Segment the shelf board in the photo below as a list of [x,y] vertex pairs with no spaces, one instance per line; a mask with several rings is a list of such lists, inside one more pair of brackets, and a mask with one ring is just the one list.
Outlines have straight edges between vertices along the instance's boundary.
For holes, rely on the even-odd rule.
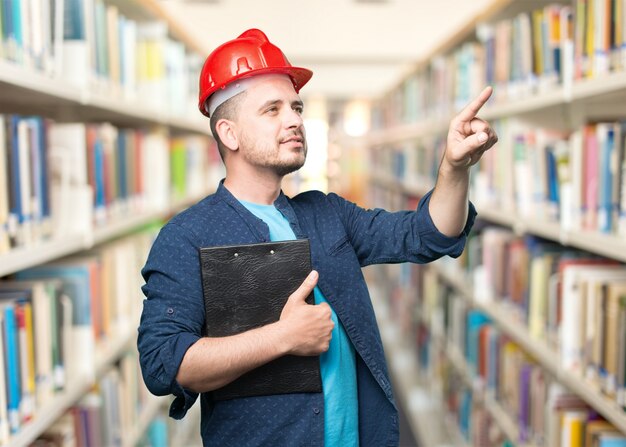
[[563,369],[559,362],[559,355],[547,346],[544,342],[532,338],[527,328],[521,323],[514,321],[510,316],[511,314],[502,303],[494,302],[481,302],[479,297],[475,297],[472,292],[472,287],[467,284],[463,274],[453,274],[440,266],[433,264],[436,271],[447,283],[451,285],[474,306],[489,316],[500,329],[514,340],[520,347],[534,358],[551,374],[561,383],[584,400],[599,413],[618,428],[621,432],[626,433],[626,412],[614,401],[606,397],[590,385],[580,376]]
[[166,210],[149,211],[138,215],[124,217],[100,227],[95,227],[93,234],[93,244],[96,245],[123,235],[134,229],[166,216],[170,213],[170,209]]
[[478,207],[478,217],[493,223],[509,227],[518,235],[530,234],[557,242],[562,245],[579,249],[621,261],[626,263],[626,239],[617,235],[600,233],[592,231],[570,230],[563,229],[559,223],[547,221],[530,217],[522,217],[514,212],[496,211],[486,207]]
[[416,139],[427,136],[439,134],[447,130],[449,123],[449,119],[427,119],[414,124],[406,124],[395,126],[391,129],[374,131],[367,137],[367,144],[371,146],[379,146],[401,142]]
[[150,395],[144,407],[141,411],[141,414],[137,425],[128,436],[125,436],[122,445],[124,447],[135,447],[148,428],[150,424],[155,418],[159,412],[170,401],[165,397],[158,397]]
[[[601,116],[607,102],[615,105],[618,110],[622,110],[623,104],[626,97],[626,71],[607,74],[594,79],[587,79],[575,82],[568,88],[561,85],[556,85],[528,96],[517,99],[504,99],[499,102],[487,105],[479,114],[480,118],[491,121],[514,116],[521,116],[531,114],[549,115],[553,117],[558,114],[559,108],[573,104],[583,107],[602,101],[602,109],[594,114]],[[451,119],[456,115],[452,113],[450,117],[436,118],[428,118],[415,123],[399,124],[383,130],[376,130],[358,140],[372,147],[382,147],[386,145],[409,141],[444,133],[447,129]],[[615,113],[604,112],[608,117]],[[568,122],[567,117],[564,122]]]
[[158,211],[151,211],[133,216],[122,218],[101,227],[95,227],[92,234],[81,234],[69,235],[36,242],[32,246],[16,248],[0,255],[0,277],[8,275],[27,268],[47,262],[91,248],[95,245],[102,243],[123,235],[137,228],[159,219],[164,219],[195,203],[210,192],[193,197],[175,201],[166,210]]
[[[9,444],[15,447],[28,446],[82,397],[90,390],[94,383],[91,377],[81,377],[67,385],[67,389],[55,396],[53,400],[36,411],[33,420],[22,426],[20,431],[10,438]],[[135,338],[135,328],[127,328],[120,337],[99,345],[96,353],[95,378],[105,373],[130,345]]]
[[394,178],[390,176],[374,175],[370,177],[371,182],[384,188],[397,191],[409,196],[413,196],[422,197],[433,188],[427,185],[411,184]]
[[4,100],[6,100],[9,93],[17,89],[16,96],[17,99],[28,100],[24,95],[35,95],[46,103],[60,100],[69,102],[82,103],[83,99],[80,89],[61,79],[52,77],[40,72],[26,68],[14,62],[0,58],[0,87],[2,87]]
[[515,440],[519,439],[519,429],[514,421],[500,404],[493,396],[491,392],[485,392],[483,396],[483,401],[485,408],[490,414],[496,422],[497,425],[502,429],[503,433],[519,447],[534,447],[533,444],[525,443],[521,443]]
[[405,82],[407,78],[417,71],[421,70],[427,67],[432,59],[442,54],[449,52],[465,41],[472,38],[475,34],[475,30],[478,25],[483,22],[489,21],[496,17],[511,6],[518,2],[511,0],[491,0],[484,8],[463,23],[459,25],[456,32],[442,42],[436,45],[418,61],[414,64],[412,69],[400,80],[398,84]]
[[174,422],[174,427],[169,432],[171,447],[181,447],[198,446],[202,445],[201,435],[199,429],[201,422],[201,412],[200,405],[194,405],[188,411],[183,420],[178,420]]
[[[498,210],[491,206],[475,203],[478,214],[477,218],[499,225],[511,228],[513,232],[519,236],[530,234],[571,247],[591,252],[603,256],[626,262],[626,240],[618,235],[601,233],[592,231],[568,230],[562,228],[559,222],[551,221],[531,216],[521,216],[512,210]],[[375,175],[371,177],[371,181],[378,186],[410,196],[423,196],[430,189],[425,186],[410,185],[406,183],[388,176]]]
[[560,240],[563,244],[579,248],[594,253],[621,261],[626,263],[626,240],[622,237],[615,235],[605,234],[597,232],[587,231],[568,231],[563,234]]
[[206,135],[212,135],[208,118],[202,118],[198,110],[197,116],[184,117],[172,116],[166,116],[164,122],[174,129],[180,131],[189,131]]
[[477,218],[486,220],[493,223],[504,226],[511,227],[511,228],[515,225],[516,221],[515,214],[511,212],[505,213],[506,212],[495,211],[490,207],[482,205],[479,203],[474,203],[477,211]]
[[522,217],[518,215],[513,215],[514,221],[513,228],[516,233],[520,235],[523,234],[531,234],[545,238],[554,241],[560,242],[563,240],[565,232],[558,222],[552,222],[530,217]]
[[530,444],[519,442],[519,430],[517,425],[509,414],[494,397],[490,391],[482,389],[482,386],[475,386],[477,380],[470,371],[466,361],[458,348],[450,343],[446,343],[446,355],[462,378],[468,387],[472,388],[474,393],[480,393],[479,398],[482,402],[484,407],[508,439],[515,443],[519,447],[534,447]]
[[127,100],[121,93],[110,95],[94,93],[90,88],[77,86],[63,79],[53,77],[4,59],[0,59],[0,88],[2,95],[0,102],[0,112],[32,114],[34,106],[40,115],[63,121],[109,121],[115,124],[146,126],[163,125],[179,131],[210,135],[208,121],[203,124],[199,112],[197,117],[174,117],[166,110],[156,110],[138,100]]
[[148,211],[139,215],[123,217],[100,228],[94,229],[93,244],[99,244],[123,235],[135,229],[160,219],[164,219],[190,206],[212,192],[206,192],[206,193],[183,199],[173,201],[167,209],[163,210],[158,210]]
[[594,97],[606,95],[611,95],[617,92],[622,92],[626,90],[626,71],[611,73],[592,79],[588,79],[573,83],[571,96],[573,101],[580,101],[592,99]]
[[82,250],[88,248],[88,244],[84,235],[78,234],[76,235],[64,236],[48,240],[40,241],[30,246],[17,248],[0,255],[0,277],[10,274],[29,267],[47,262]]
[[201,45],[199,40],[195,37],[194,33],[190,33],[189,28],[186,24],[181,23],[173,18],[163,3],[156,0],[135,0],[135,2],[144,12],[148,12],[155,18],[167,22],[170,33],[174,35],[176,39],[181,41],[189,48],[200,55],[208,55],[209,51]]
[[487,120],[494,120],[515,115],[521,115],[527,113],[535,112],[539,110],[561,105],[566,103],[565,90],[560,86],[556,86],[546,92],[535,94],[528,97],[515,100],[508,100],[485,107],[480,113],[480,118]]
[[429,390],[419,383],[419,376],[414,352],[409,345],[408,341],[399,334],[398,327],[390,321],[388,309],[380,297],[382,292],[374,287],[370,289],[373,304],[380,329],[391,377],[396,391],[395,396],[405,410],[409,424],[421,447],[438,447],[448,445],[454,445],[459,436],[454,437],[450,431],[449,424],[445,423],[445,411],[442,407],[440,402],[432,396]]

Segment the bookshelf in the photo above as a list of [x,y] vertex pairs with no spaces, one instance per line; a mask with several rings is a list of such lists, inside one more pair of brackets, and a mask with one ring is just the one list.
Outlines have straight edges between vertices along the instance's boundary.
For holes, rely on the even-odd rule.
[[[345,145],[359,146],[370,153],[371,166],[378,168],[368,177],[373,205],[391,209],[411,207],[433,186],[450,119],[487,84],[494,85],[494,96],[478,115],[495,126],[501,140],[472,171],[470,197],[478,209],[478,232],[485,226],[505,229],[517,241],[532,236],[557,246],[564,253],[599,257],[622,264],[626,261],[626,243],[618,219],[600,224],[594,211],[600,200],[612,200],[611,206],[624,214],[625,145],[621,127],[626,119],[626,87],[625,40],[613,32],[624,29],[626,14],[602,8],[622,2],[594,2],[594,22],[582,7],[589,2],[575,0],[559,2],[514,2],[496,1],[425,58],[374,106],[372,131],[361,139],[346,138]],[[441,261],[419,268],[435,273],[439,281],[463,299],[468,309],[482,312],[502,334],[536,362],[538,367],[626,436],[626,412],[609,392],[562,365],[561,353],[554,343],[533,334],[524,318],[532,318],[507,296],[490,296],[481,292],[485,279],[467,268],[481,267],[481,252],[468,246],[466,257],[479,259],[476,266],[466,259],[455,263]],[[438,391],[432,392],[432,375],[438,364],[425,371],[418,353],[425,348],[409,343],[424,326],[430,328],[432,352],[439,352],[458,374],[511,445],[524,446],[546,445],[526,441],[519,422],[492,391],[482,389],[481,379],[470,372],[465,354],[445,340],[438,340],[427,318],[411,314],[423,311],[423,305],[397,304],[422,290],[402,273],[384,270],[382,280],[397,284],[379,295],[387,297],[375,308],[386,315],[379,320],[387,354],[409,342],[408,352],[401,362],[418,377],[407,388],[401,379],[396,382],[399,394],[409,395],[415,386],[432,399],[444,399]],[[529,46],[533,58],[529,67],[524,65],[522,36],[538,39],[532,26],[539,16],[546,29],[554,29],[550,18],[558,17],[560,37],[553,41],[542,40],[543,48],[558,49],[560,53],[545,53]],[[556,147],[566,148],[568,179],[549,177],[544,189],[541,185]],[[615,189],[606,199],[607,190],[587,190],[590,183],[601,184],[609,174]],[[613,151],[611,157],[598,153],[597,161],[587,158],[592,146]],[[519,159],[535,163],[546,153],[549,161],[535,164],[521,174]],[[533,186],[529,190],[539,198],[524,202],[522,182]],[[595,133],[599,127],[607,128],[611,139]],[[538,70],[537,58],[542,58],[543,70],[523,72],[524,67]],[[612,27],[603,27],[602,17],[615,19]],[[546,198],[555,190],[560,193],[555,203]],[[574,195],[562,195],[571,185]],[[519,67],[502,61],[515,59]],[[396,332],[396,337],[384,337],[388,331]],[[598,177],[589,177],[589,172],[599,172]],[[592,45],[593,54],[583,45]],[[388,360],[393,371],[394,358]],[[576,20],[583,12],[585,20]],[[419,297],[429,301],[435,297]]]
[[[517,425],[492,395],[492,394],[481,389],[482,387],[480,380],[473,376],[463,355],[455,345],[446,342],[445,346],[446,356],[456,370],[461,376],[467,387],[473,389],[474,393],[478,393],[487,412],[495,419],[498,426],[506,435],[508,439],[519,439],[519,431]],[[520,447],[532,447],[532,444],[520,444]]]
[[67,80],[53,78],[43,73],[36,72],[10,61],[0,59],[0,88],[3,92],[3,98],[0,107],[0,112],[8,111],[20,113],[40,113],[66,121],[107,121],[133,126],[148,126],[163,125],[175,133],[190,132],[211,135],[208,124],[196,116],[182,117],[173,114],[166,109],[155,109],[135,100],[122,97],[117,98],[94,92],[86,88],[78,88]]
[[411,344],[404,340],[392,321],[384,301],[380,298],[383,293],[383,289],[371,288],[371,295],[378,322],[381,329],[381,335],[386,351],[391,376],[394,384],[400,392],[395,394],[402,408],[409,409],[409,423],[413,432],[418,436],[417,440],[422,447],[449,445],[461,446],[465,445],[456,427],[449,422],[440,403],[425,391],[424,384],[420,382],[413,357]]
[[[60,264],[90,258],[102,263],[100,274],[123,279],[128,290],[115,286],[101,289],[104,298],[93,298],[90,305],[107,315],[90,315],[95,340],[93,360],[88,373],[75,375],[45,398],[28,416],[19,415],[19,428],[9,433],[0,432],[0,445],[29,446],[74,413],[89,413],[94,402],[106,403],[112,397],[101,394],[89,401],[89,397],[107,380],[121,393],[120,400],[137,399],[129,405],[141,407],[141,414],[117,421],[121,427],[136,420],[132,430],[123,430],[118,442],[129,447],[141,444],[151,422],[166,411],[167,399],[146,398],[137,367],[132,366],[141,297],[127,307],[124,303],[139,293],[134,278],[109,265],[131,246],[136,250],[146,249],[146,229],[195,203],[211,192],[222,174],[218,154],[211,140],[208,122],[196,112],[196,81],[204,50],[167,14],[156,0],[72,0],[61,3],[73,13],[51,17],[50,1],[35,0],[29,21],[22,20],[13,42],[6,41],[6,34],[0,33],[0,170],[0,286],[9,281],[21,281],[19,274],[53,263]],[[67,133],[74,124],[80,138],[50,141],[51,132]],[[127,250],[125,262],[132,263],[148,254]],[[32,305],[35,322],[55,318],[51,315],[44,315]],[[4,16],[2,25],[12,27],[20,12],[17,8],[10,20]],[[59,331],[70,331],[75,322],[71,317]],[[65,203],[53,200],[58,191]],[[139,268],[126,264],[139,277]],[[5,424],[3,413],[0,408],[0,425]],[[102,438],[94,441],[95,445],[106,442]],[[37,24],[44,24],[42,33]]]
[[[620,261],[626,262],[626,242],[622,237],[590,231],[565,229],[557,222],[535,219],[529,220],[513,211],[504,211],[484,206],[479,203],[475,203],[480,219],[498,225],[510,228],[518,235],[530,234],[542,237],[546,239],[558,242],[563,245],[583,250]],[[411,185],[393,178],[374,175],[371,179],[371,183],[385,189],[394,191],[405,196],[421,197],[427,192],[429,188]]]
[[[480,117],[486,120],[491,121],[514,116],[537,115],[543,118],[547,115],[557,115],[561,120],[560,125],[564,125],[563,121],[572,119],[572,108],[585,109],[588,115],[615,115],[620,116],[623,112],[623,104],[626,97],[626,72],[605,74],[601,79],[587,79],[575,82],[569,89],[563,86],[556,86],[548,92],[535,93],[521,99],[509,99],[499,102],[489,101],[481,111]],[[378,147],[440,134],[447,131],[450,121],[456,114],[451,113],[439,118],[426,118],[418,122],[393,124],[388,127],[373,130],[370,134],[353,140],[368,147]]]
[[[32,422],[24,426],[17,435],[13,436],[10,441],[10,445],[21,446],[28,446],[56,420],[93,386],[94,382],[92,378],[87,377],[83,377],[72,384],[50,404],[38,410],[35,417]],[[120,357],[123,352],[131,347],[131,343],[135,339],[132,329],[128,327],[128,330],[116,339],[99,346],[96,355],[95,377],[99,377]]]
[[124,440],[123,447],[133,447],[137,445],[148,428],[153,419],[162,411],[164,410],[169,402],[168,398],[160,397],[155,397],[153,396],[149,399],[148,403],[141,413],[138,425],[134,429],[130,435]]
[[0,277],[8,275],[33,266],[92,248],[96,245],[102,244],[121,236],[129,233],[136,229],[155,221],[165,219],[198,201],[202,197],[194,197],[189,199],[175,202],[166,210],[149,212],[118,221],[95,229],[90,233],[59,237],[40,242],[31,247],[25,247],[14,249],[7,253],[0,255]]
[[527,328],[523,324],[510,319],[511,311],[507,309],[505,305],[498,305],[494,303],[482,301],[471,292],[467,292],[472,289],[458,272],[453,272],[437,267],[436,270],[440,277],[468,299],[472,305],[486,314],[504,331],[509,335],[527,352],[534,358],[559,381],[586,401],[595,409],[622,431],[626,433],[626,414],[617,404],[593,389],[578,376],[567,371],[560,366],[557,354],[542,342],[534,340]]

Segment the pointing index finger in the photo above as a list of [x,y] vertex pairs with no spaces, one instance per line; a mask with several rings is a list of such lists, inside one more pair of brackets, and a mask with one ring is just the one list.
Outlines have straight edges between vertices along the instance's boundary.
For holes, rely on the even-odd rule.
[[493,91],[492,87],[488,86],[468,105],[459,113],[458,118],[460,121],[465,122],[470,121],[477,116],[478,113],[490,97]]

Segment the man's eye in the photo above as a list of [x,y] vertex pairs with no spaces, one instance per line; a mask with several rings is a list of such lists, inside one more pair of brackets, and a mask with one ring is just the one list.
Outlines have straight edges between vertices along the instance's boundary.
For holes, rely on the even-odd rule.
[[294,109],[298,114],[302,114],[303,112],[303,107],[295,107]]
[[268,107],[267,112],[273,113],[278,111],[278,108],[274,106],[273,106],[269,108]]

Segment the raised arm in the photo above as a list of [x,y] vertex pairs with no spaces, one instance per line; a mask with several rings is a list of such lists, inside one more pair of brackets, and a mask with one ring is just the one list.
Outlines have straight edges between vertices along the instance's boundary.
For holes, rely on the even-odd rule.
[[447,145],[439,169],[437,181],[429,205],[429,211],[434,224],[441,233],[451,237],[459,236],[465,225],[467,220],[469,193],[469,173],[470,167],[477,163],[485,152],[493,146],[498,140],[497,136],[488,123],[477,116],[480,110],[492,94],[492,87],[487,87],[451,121],[447,138]]

